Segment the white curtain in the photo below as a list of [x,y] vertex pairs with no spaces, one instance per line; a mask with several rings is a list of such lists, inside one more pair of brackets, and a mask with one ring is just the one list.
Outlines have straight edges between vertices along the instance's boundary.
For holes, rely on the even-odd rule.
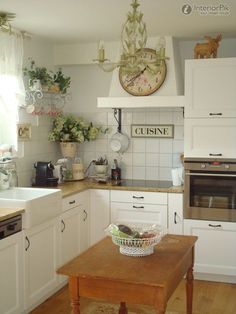
[[15,33],[11,35],[8,33],[0,32],[0,144],[8,144],[16,146],[17,142],[16,129],[16,124],[18,121],[18,107],[25,104],[25,91],[24,87],[22,70],[23,60],[23,38],[21,33]]

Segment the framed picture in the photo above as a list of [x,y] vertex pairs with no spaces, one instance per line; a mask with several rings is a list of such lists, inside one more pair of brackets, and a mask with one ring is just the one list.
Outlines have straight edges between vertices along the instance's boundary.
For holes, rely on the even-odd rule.
[[174,125],[157,125],[151,124],[153,125],[131,125],[131,137],[138,138],[173,138],[174,136]]
[[17,126],[17,130],[18,140],[21,141],[26,141],[31,139],[31,124],[18,124]]

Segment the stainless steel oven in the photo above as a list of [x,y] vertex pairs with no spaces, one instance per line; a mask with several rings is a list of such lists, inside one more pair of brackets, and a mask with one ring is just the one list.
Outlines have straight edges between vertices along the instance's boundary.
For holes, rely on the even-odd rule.
[[236,160],[217,160],[185,159],[184,164],[185,171],[184,190],[184,218],[222,221],[236,222]]

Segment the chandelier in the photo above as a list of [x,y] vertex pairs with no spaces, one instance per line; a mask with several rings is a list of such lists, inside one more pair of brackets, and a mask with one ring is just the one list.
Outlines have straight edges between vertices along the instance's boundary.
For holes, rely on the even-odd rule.
[[15,14],[11,13],[4,12],[0,12],[0,30],[2,30],[2,31],[11,33],[12,31],[11,24],[10,26],[10,21],[15,18]]
[[143,56],[143,51],[146,46],[147,40],[147,32],[146,25],[143,21],[143,15],[138,9],[139,5],[138,0],[132,0],[131,6],[132,8],[132,12],[128,12],[126,21],[122,28],[121,37],[122,53],[118,62],[110,62],[110,60],[105,57],[105,51],[104,44],[101,40],[99,43],[98,50],[98,58],[93,61],[98,63],[99,67],[106,72],[110,72],[119,66],[123,73],[132,74],[138,73],[144,69],[144,68],[153,73],[160,71],[160,67],[164,66],[166,57],[165,56],[165,41],[164,36],[160,38],[155,50],[155,53],[152,60],[146,60]]

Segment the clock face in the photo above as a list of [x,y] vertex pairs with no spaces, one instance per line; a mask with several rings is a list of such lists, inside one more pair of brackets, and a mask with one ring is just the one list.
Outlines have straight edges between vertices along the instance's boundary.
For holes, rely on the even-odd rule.
[[[119,79],[122,86],[129,94],[136,96],[144,96],[152,94],[160,88],[164,81],[166,76],[166,64],[164,61],[164,66],[160,67],[160,71],[154,74],[146,69],[145,64],[142,70],[135,74],[129,74],[125,73],[121,66],[119,72]],[[147,62],[154,60],[155,56],[155,50],[148,48],[143,49],[142,59]]]

